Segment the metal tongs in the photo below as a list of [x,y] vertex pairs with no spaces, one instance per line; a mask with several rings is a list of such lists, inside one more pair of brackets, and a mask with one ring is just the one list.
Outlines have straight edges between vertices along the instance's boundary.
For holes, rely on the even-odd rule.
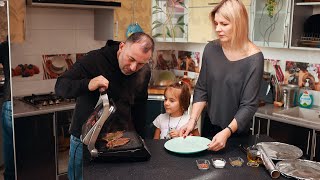
[[[88,133],[84,135],[86,137],[81,137],[83,136],[82,134],[80,138],[84,144],[86,144],[89,151],[92,157],[98,157],[98,151],[95,147],[95,144],[99,134],[104,124],[108,119],[111,114],[115,112],[116,109],[113,102],[111,105],[109,102],[108,94],[107,96],[107,91],[104,91],[103,93],[102,91],[99,99],[95,107],[95,109],[102,103],[103,107],[102,109],[98,111],[96,117],[99,118],[93,126],[89,131]],[[112,99],[110,99],[111,101],[112,103]],[[100,114],[100,118],[99,116]]]

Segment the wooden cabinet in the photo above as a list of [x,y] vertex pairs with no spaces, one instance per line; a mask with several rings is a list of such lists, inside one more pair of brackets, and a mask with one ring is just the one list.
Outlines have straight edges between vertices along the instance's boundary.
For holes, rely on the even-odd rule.
[[290,21],[291,1],[285,0],[274,0],[275,4],[269,4],[265,2],[272,2],[271,0],[265,1],[257,0],[253,0],[252,9],[252,31],[251,29],[252,35],[252,40],[256,45],[266,47],[272,47],[285,48],[289,47],[289,37],[290,33],[289,25]]
[[9,3],[5,2],[4,1],[5,5],[4,6],[0,6],[0,28],[1,26],[0,33],[0,42],[4,42],[6,40],[8,33],[8,23],[7,8],[7,4]]
[[20,43],[24,42],[25,38],[25,29],[26,9],[26,1],[16,0],[10,0],[9,7],[9,19],[10,27],[10,39],[11,43]]
[[[114,40],[121,41],[127,40],[126,39],[126,33],[128,26],[132,23],[138,23],[144,32],[150,35],[151,35],[151,1],[149,0],[128,0],[124,1],[121,1],[121,8],[116,8],[114,11],[114,24],[113,28]],[[135,12],[132,11],[135,10]]]
[[305,24],[309,17],[315,14],[319,14],[320,12],[320,2],[305,2],[302,0],[294,0],[292,6],[291,30],[291,35],[290,48],[295,49],[305,49],[320,50],[320,31],[318,25],[319,27],[319,18],[315,21],[312,22],[315,23],[310,26],[307,24]]
[[[213,40],[217,38],[215,31],[212,26],[211,20],[210,17],[210,13],[213,9],[220,1],[221,0],[189,0],[189,8],[188,29],[188,42],[202,43],[206,43]],[[249,24],[250,22],[250,6],[251,0],[243,0],[243,2],[246,7],[248,13],[249,19]]]

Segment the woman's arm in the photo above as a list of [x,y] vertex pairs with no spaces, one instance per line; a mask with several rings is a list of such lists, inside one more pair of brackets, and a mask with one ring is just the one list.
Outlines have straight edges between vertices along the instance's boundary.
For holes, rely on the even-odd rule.
[[195,129],[190,133],[194,136],[200,136],[200,134],[198,130],[199,129]]
[[158,128],[157,127],[154,133],[154,139],[160,139],[161,130]]

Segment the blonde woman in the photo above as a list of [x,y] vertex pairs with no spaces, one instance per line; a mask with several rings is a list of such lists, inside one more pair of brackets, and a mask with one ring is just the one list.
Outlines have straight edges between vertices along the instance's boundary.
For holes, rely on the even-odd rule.
[[218,151],[224,148],[228,138],[232,135],[238,135],[249,131],[248,125],[257,109],[258,98],[257,99],[263,72],[263,55],[259,48],[252,43],[248,38],[248,15],[242,2],[237,0],[222,0],[210,13],[212,23],[217,35],[218,39],[208,43],[204,49],[201,70],[194,92],[193,106],[189,122],[180,131],[180,136],[187,136],[194,129],[196,124],[203,109],[207,104],[208,115],[210,119],[209,127],[205,127],[201,135],[207,137],[212,137],[212,142],[208,145],[208,149],[214,151]]

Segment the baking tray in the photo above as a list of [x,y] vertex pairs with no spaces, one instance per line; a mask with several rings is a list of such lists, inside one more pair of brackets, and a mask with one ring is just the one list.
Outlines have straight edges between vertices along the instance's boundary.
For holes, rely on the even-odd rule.
[[276,164],[276,168],[285,176],[289,177],[293,177],[297,179],[306,180],[319,180],[320,178],[320,163],[312,161],[299,159],[294,159],[296,160],[288,160],[280,161]]
[[266,153],[269,158],[275,160],[283,160],[296,159],[300,158],[303,154],[303,151],[299,148],[293,145],[277,142],[262,142],[257,144],[258,146],[262,146]]

